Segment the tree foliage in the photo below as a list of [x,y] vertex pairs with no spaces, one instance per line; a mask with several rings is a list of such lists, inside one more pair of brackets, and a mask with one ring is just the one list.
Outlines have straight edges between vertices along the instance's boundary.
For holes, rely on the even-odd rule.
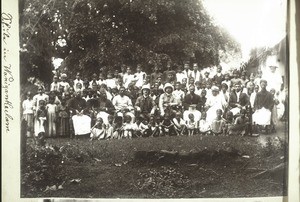
[[186,1],[178,0],[86,0],[67,1],[45,0],[39,1],[25,0],[21,4],[20,14],[21,34],[21,70],[23,76],[36,75],[46,81],[52,68],[51,57],[60,57],[64,59],[62,67],[67,69],[72,74],[78,71],[87,76],[93,73],[103,70],[120,68],[121,64],[134,66],[140,62],[149,73],[155,64],[163,70],[170,68],[176,64],[180,64],[185,60],[193,59],[201,67],[205,67],[219,64],[219,50],[238,52],[240,51],[239,45],[232,39],[228,33],[213,24],[210,17],[199,0],[190,0]]

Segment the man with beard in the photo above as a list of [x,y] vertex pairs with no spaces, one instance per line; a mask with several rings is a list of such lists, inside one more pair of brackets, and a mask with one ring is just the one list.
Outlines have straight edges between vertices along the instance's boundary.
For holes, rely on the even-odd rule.
[[242,92],[241,84],[240,83],[236,83],[234,87],[235,87],[235,91],[231,92],[229,99],[229,104],[230,110],[233,114],[234,116],[238,114],[243,107],[245,110],[246,105],[249,105],[250,103],[248,95]]
[[201,99],[199,95],[195,94],[195,86],[193,85],[192,84],[189,88],[189,93],[184,97],[183,102],[184,110],[188,110],[190,105],[196,105],[196,108],[199,112],[200,110],[200,105],[201,101],[200,101]]
[[150,115],[153,115],[156,109],[156,105],[154,101],[150,96],[150,87],[149,85],[146,85],[142,86],[142,95],[137,98],[135,105],[136,112],[136,116],[143,115],[146,117],[150,118]]

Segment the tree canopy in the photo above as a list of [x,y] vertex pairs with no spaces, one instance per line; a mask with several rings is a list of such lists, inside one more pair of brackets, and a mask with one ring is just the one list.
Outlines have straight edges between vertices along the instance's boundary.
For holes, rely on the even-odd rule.
[[212,20],[199,0],[190,0],[186,1],[178,0],[83,0],[70,1],[44,0],[39,1],[27,0],[20,0],[20,22],[21,74],[24,82],[28,76],[36,76],[46,82],[50,82],[51,78],[52,62],[53,57],[63,58],[62,68],[68,69],[68,73],[72,75],[79,71],[85,76],[111,69],[119,69],[122,64],[134,67],[138,64],[142,64],[146,71],[150,72],[153,66],[159,66],[162,70],[170,69],[186,60],[192,60],[198,63],[200,67],[218,65],[220,61],[219,52],[221,50],[236,53],[240,53],[240,47],[227,32],[213,24]]

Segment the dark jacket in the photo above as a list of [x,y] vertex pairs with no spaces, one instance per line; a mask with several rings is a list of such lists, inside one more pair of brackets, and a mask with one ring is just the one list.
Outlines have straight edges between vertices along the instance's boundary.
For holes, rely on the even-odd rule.
[[186,95],[185,96],[183,100],[183,105],[185,110],[188,110],[189,106],[193,104],[194,104],[198,105],[196,107],[196,109],[200,111],[200,109],[201,99],[199,95],[195,94],[191,95],[190,93]]
[[249,104],[250,103],[249,98],[249,96],[247,94],[240,92],[239,98],[239,102],[237,102],[237,94],[236,92],[232,92],[230,95],[229,100],[229,105],[231,108],[235,108],[237,104],[242,105],[240,106],[245,106]]

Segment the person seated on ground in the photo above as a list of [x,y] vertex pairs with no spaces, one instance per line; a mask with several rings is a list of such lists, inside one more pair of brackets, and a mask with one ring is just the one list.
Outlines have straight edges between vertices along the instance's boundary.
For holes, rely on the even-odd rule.
[[271,122],[271,111],[274,103],[272,94],[266,90],[267,85],[267,81],[262,79],[260,83],[261,87],[261,91],[257,93],[255,98],[253,110],[254,112],[252,116],[253,123],[254,125],[258,125],[258,132],[268,132]]
[[125,115],[124,118],[124,122],[122,126],[122,130],[121,128],[122,133],[121,137],[124,138],[132,139],[131,138],[136,134],[134,134],[137,129],[138,129],[136,124],[131,122],[133,121],[132,120],[131,116],[127,115]]
[[105,125],[103,122],[102,118],[100,117],[98,117],[95,124],[91,129],[90,138],[90,140],[92,140],[99,139],[97,140],[105,139],[106,134]]
[[210,125],[206,120],[207,116],[206,118],[206,112],[202,112],[200,121],[199,122],[199,131],[201,135],[211,134],[209,133],[211,133],[211,129]]
[[106,131],[106,139],[112,138],[113,136],[113,128],[114,130],[113,126],[114,125],[113,123],[114,119],[113,115],[108,115],[108,121],[105,125]]
[[172,121],[174,125],[175,131],[177,135],[183,135],[184,130],[186,129],[186,125],[184,119],[183,121],[182,114],[180,112],[176,112],[175,116],[172,120]]
[[171,136],[176,135],[175,127],[172,121],[171,122],[171,118],[169,114],[166,114],[162,119],[161,124],[160,122],[161,131],[161,135],[166,136]]
[[172,116],[174,113],[174,107],[178,106],[177,105],[175,98],[172,94],[173,90],[173,86],[171,84],[167,83],[166,83],[164,87],[164,93],[160,95],[159,100],[159,108],[160,114],[162,117],[166,115],[164,114],[169,114],[167,115]]
[[131,99],[127,96],[125,94],[125,87],[121,87],[119,91],[119,95],[115,96],[112,101],[112,103],[114,106],[116,110],[115,113],[118,115],[116,116],[124,117],[122,116],[127,115],[131,116],[132,119],[130,120],[134,121],[134,107],[133,107]]
[[121,139],[122,137],[122,131],[123,121],[122,117],[117,116],[114,118],[113,127],[113,134],[111,138],[114,139]]
[[231,111],[227,111],[225,118],[225,123],[224,134],[227,135],[232,135],[232,133],[231,129],[234,125],[235,124],[235,120],[232,112]]
[[250,135],[249,133],[250,131],[251,123],[248,117],[247,116],[247,111],[244,109],[242,109],[239,117],[236,118],[235,123],[233,127],[231,127],[231,134],[240,135],[244,136],[245,135]]
[[188,132],[188,136],[193,136],[195,132],[196,133],[198,129],[198,123],[195,119],[195,117],[193,113],[189,113],[188,116],[188,120],[186,122],[186,127]]
[[185,122],[189,121],[189,117],[188,117],[191,112],[194,116],[195,121],[197,122],[199,121],[201,117],[201,113],[200,111],[196,109],[196,105],[194,104],[193,104],[189,106],[189,109],[184,111],[183,115],[183,119]]
[[175,98],[176,103],[177,101],[178,106],[180,106],[181,108],[183,100],[185,95],[183,91],[182,91],[180,87],[180,83],[178,81],[175,85],[175,89],[172,93]]
[[148,137],[152,134],[151,133],[149,126],[148,120],[147,120],[148,118],[143,116],[139,116],[136,122],[137,127],[136,136],[139,137]]
[[142,95],[137,98],[135,103],[136,115],[137,116],[143,115],[144,116],[148,118],[155,113],[156,109],[156,105],[154,101],[150,96],[150,86],[148,85],[144,85],[142,88]]
[[242,108],[245,109],[246,105],[249,105],[250,103],[249,98],[246,93],[241,92],[242,89],[240,84],[238,83],[236,83],[234,87],[235,87],[235,91],[231,92],[229,100],[229,107],[230,111],[232,111],[234,116],[238,114]]
[[223,111],[221,109],[217,109],[216,113],[217,115],[216,119],[211,123],[211,130],[214,135],[219,135],[224,134],[225,124],[226,123],[225,119],[222,118]]
[[152,137],[156,137],[160,136],[160,130],[159,121],[157,121],[157,119],[159,120],[159,117],[155,118],[154,116],[150,116],[149,122],[150,136]]
[[196,105],[196,108],[199,112],[200,110],[200,106],[199,104],[201,99],[199,95],[195,94],[195,87],[196,86],[193,85],[189,86],[189,93],[185,95],[184,99],[183,100],[183,104],[184,110],[188,110],[191,104],[192,105]]

